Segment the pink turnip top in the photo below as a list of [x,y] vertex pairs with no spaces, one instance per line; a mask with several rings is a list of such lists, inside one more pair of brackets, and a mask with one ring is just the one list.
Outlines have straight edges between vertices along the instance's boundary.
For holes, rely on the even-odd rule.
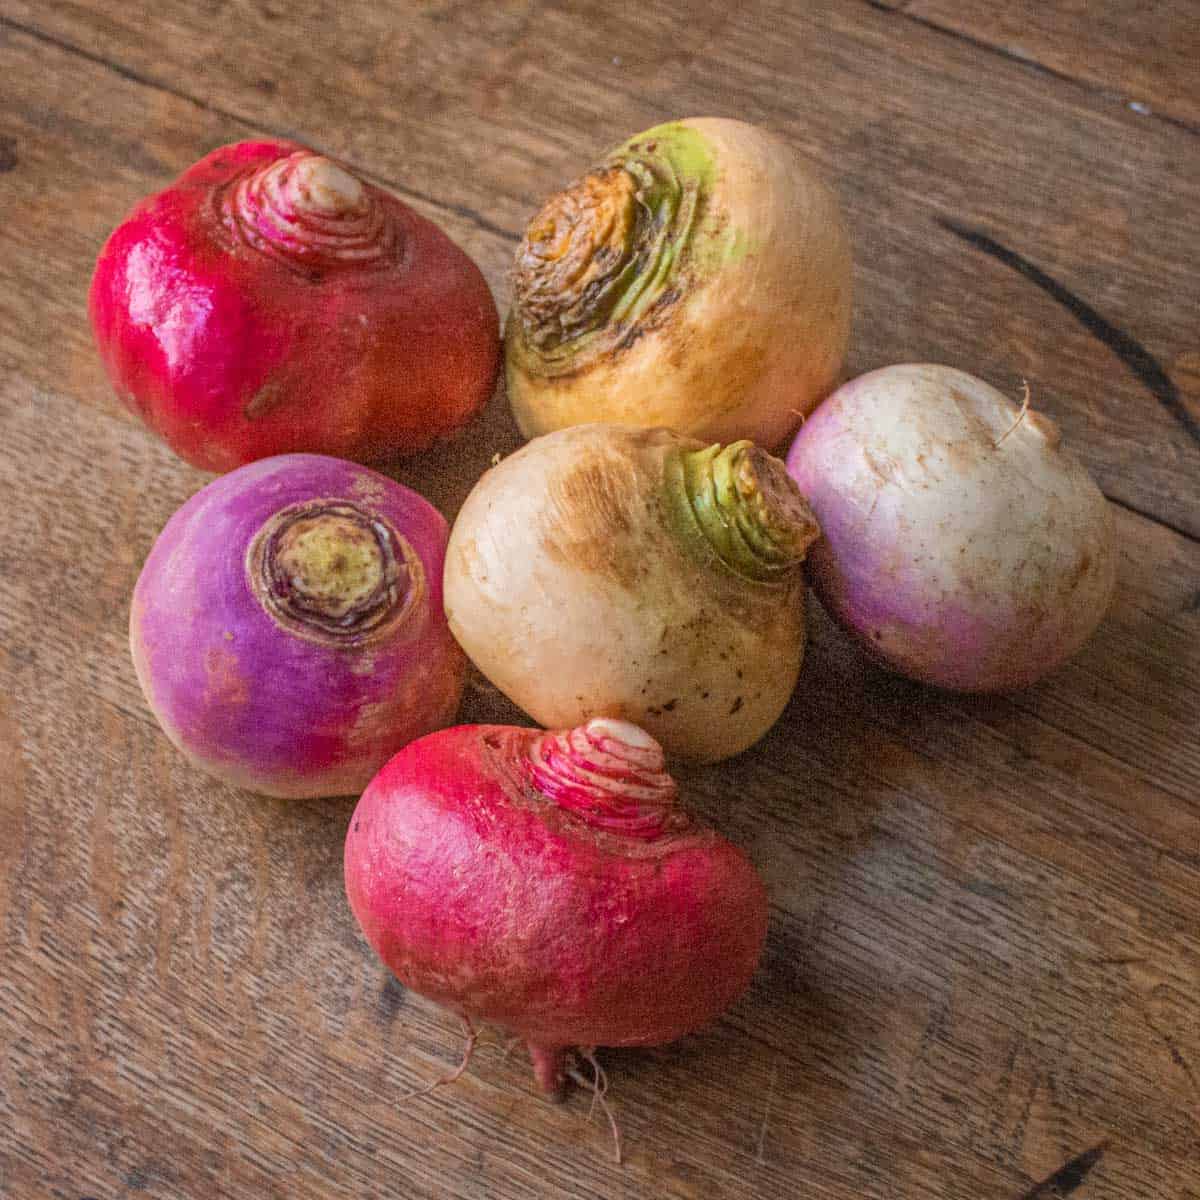
[[233,179],[218,195],[223,223],[251,247],[290,265],[328,270],[343,266],[360,267],[398,255],[402,248],[396,222],[375,194],[364,187],[356,178],[330,160],[306,150],[299,150]]
[[666,771],[662,749],[652,737],[633,724],[616,719],[596,718],[572,730],[547,732],[534,740],[526,752],[526,767],[538,791],[594,827],[646,840],[687,827],[688,817],[674,809],[678,792],[675,782]]

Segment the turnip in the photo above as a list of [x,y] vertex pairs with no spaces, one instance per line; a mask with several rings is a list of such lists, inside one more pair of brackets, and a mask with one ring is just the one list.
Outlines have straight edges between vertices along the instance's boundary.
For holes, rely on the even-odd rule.
[[349,903],[370,945],[405,985],[468,1019],[498,1025],[528,1043],[537,1080],[550,1093],[560,1089],[574,1048],[659,1045],[706,1026],[744,992],[759,960],[767,923],[766,891],[746,855],[714,831],[692,821],[676,805],[677,790],[656,741],[628,722],[596,718],[574,730],[549,732],[497,725],[460,726],[423,737],[397,754],[367,787],[351,819],[345,846],[345,882]]
[[818,527],[782,463],[746,441],[711,447],[671,432],[596,424],[577,426],[536,439],[485,473],[465,502],[451,533],[445,578],[446,608],[452,631],[483,674],[545,727],[569,727],[595,716],[620,717],[645,727],[672,755],[700,761],[718,760],[741,751],[760,738],[780,714],[796,684],[805,642],[803,556]]
[[780,445],[836,382],[848,340],[851,293],[850,245],[836,199],[783,140],[744,122],[707,118],[676,121],[654,127],[624,142],[563,191],[552,196],[528,225],[516,256],[512,307],[506,329],[507,390],[518,424],[527,438],[580,423],[599,421],[671,428],[708,441],[752,440],[770,449]]
[[371,463],[410,454],[468,421],[489,397],[499,365],[499,322],[494,302],[479,269],[442,231],[385,191],[355,177],[341,165],[289,141],[252,141],[219,148],[195,164],[168,188],[142,201],[113,232],[99,255],[88,300],[93,331],[105,366],[122,401],[193,465],[216,472],[281,452],[314,451]]
[[1072,656],[1099,624],[1114,592],[1116,555],[1110,507],[1082,464],[1062,445],[1057,427],[1044,415],[1016,405],[981,380],[949,367],[916,363],[879,369],[843,385],[803,426],[787,456],[789,469],[817,515],[823,535],[808,552],[808,571],[813,588],[832,617],[876,660],[915,680],[966,691],[1006,690],[1030,684]]
[[232,784],[276,797],[305,797],[358,793],[386,760],[408,741],[450,722],[458,706],[466,664],[447,627],[440,597],[447,523],[421,496],[364,467],[321,456],[288,454],[261,461],[222,476],[191,498],[167,523],[145,562],[131,601],[131,644],[134,664],[148,703],[171,740],[199,767]]

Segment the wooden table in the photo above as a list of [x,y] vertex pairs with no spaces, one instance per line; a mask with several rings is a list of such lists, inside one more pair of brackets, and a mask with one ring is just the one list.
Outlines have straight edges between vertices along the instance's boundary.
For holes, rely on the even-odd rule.
[[[321,0],[0,0],[0,962],[0,1194],[8,1200],[55,1198],[714,1197],[1199,1197],[1200,1187],[1200,20],[1193,0],[1059,0],[665,4]],[[127,599],[145,553],[170,513],[205,481],[123,414],[102,377],[85,322],[84,295],[96,250],[129,205],[219,143],[267,133],[289,135],[342,157],[438,222],[481,263],[503,309],[515,236],[541,198],[626,134],[675,115],[736,115],[781,131],[840,189],[857,244],[857,313],[850,373],[901,360],[939,359],[978,373],[1016,397],[1024,377],[1113,501],[1122,548],[1119,602],[1079,658],[1041,686],[1006,698],[958,698],[909,685],[868,666],[820,616],[800,686],[782,722],[755,751],[686,779],[692,805],[749,849],[773,895],[770,939],[755,986],[714,1029],[660,1050],[605,1054],[627,1161],[614,1166],[607,1129],[581,1092],[555,1107],[534,1095],[523,1054],[488,1042],[457,1084],[403,1104],[397,1098],[455,1064],[462,1045],[454,1019],[391,981],[360,938],[341,894],[341,844],[351,800],[284,804],[237,793],[190,771],[155,727],[126,652]],[[518,442],[502,399],[441,458],[401,472],[451,514],[487,460]],[[520,719],[501,697],[477,682],[464,719]]]

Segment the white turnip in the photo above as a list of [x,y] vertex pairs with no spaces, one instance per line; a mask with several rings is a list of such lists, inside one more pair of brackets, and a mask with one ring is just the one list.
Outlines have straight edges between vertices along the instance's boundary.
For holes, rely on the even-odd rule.
[[916,363],[877,370],[845,384],[805,423],[788,454],[788,467],[817,515],[823,535],[807,556],[810,581],[829,614],[876,659],[914,680],[966,691],[1008,690],[1030,684],[1065,661],[1094,631],[1109,604],[1115,585],[1116,553],[1110,507],[1082,464],[1063,446],[1053,421],[1009,400],[981,380],[949,367]]

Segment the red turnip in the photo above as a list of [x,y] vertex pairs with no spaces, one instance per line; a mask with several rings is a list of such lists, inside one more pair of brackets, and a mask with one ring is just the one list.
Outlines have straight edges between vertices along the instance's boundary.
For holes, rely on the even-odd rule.
[[371,946],[405,985],[467,1018],[502,1026],[528,1043],[537,1079],[548,1092],[560,1088],[571,1047],[658,1045],[710,1023],[746,989],[760,956],[767,920],[766,890],[743,853],[711,829],[696,824],[676,807],[676,790],[656,741],[627,722],[597,718],[571,731],[550,732],[505,726],[459,726],[416,741],[397,754],[367,787],[351,820],[345,846],[345,881],[349,903]]
[[357,793],[400,746],[452,720],[460,698],[466,661],[448,631],[440,596],[447,523],[421,496],[364,467],[321,456],[289,454],[248,465],[218,479],[195,495],[171,518],[152,548],[133,593],[130,640],[134,663],[148,702],[169,737],[197,766],[230,783],[274,796],[301,797]]
[[968,692],[1010,689],[1030,684],[1071,656],[1099,624],[1115,589],[1116,553],[1110,508],[1083,466],[1061,443],[1058,429],[1047,417],[1014,404],[979,379],[947,367],[923,364],[887,367],[846,383],[803,426],[788,455],[788,467],[817,515],[823,534],[808,553],[810,583],[831,615],[875,659],[916,680]]
[[360,180],[329,159],[288,141],[251,141],[217,149],[186,171],[171,186],[139,203],[108,239],[98,258],[89,298],[92,327],[102,359],[121,399],[184,458],[204,470],[221,471],[283,451],[313,451],[368,462],[410,454],[468,421],[490,395],[499,362],[498,315],[487,284],[474,264],[442,231],[383,190]]

